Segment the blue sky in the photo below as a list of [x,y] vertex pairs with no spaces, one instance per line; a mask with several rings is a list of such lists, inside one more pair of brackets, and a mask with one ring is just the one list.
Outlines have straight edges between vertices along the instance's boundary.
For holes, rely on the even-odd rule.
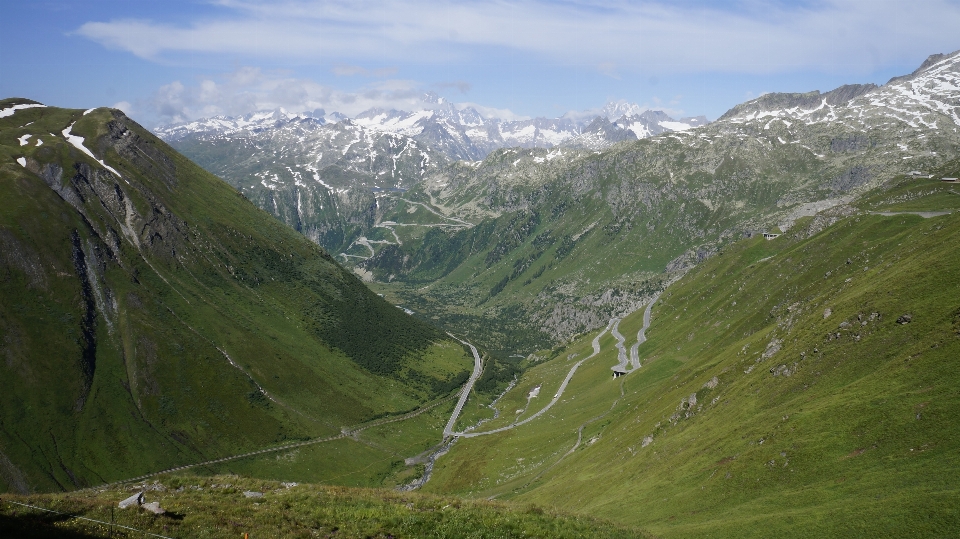
[[295,111],[322,108],[352,115],[371,107],[414,109],[424,106],[419,96],[430,90],[456,103],[475,104],[483,114],[507,118],[563,115],[566,111],[599,109],[608,101],[624,100],[679,116],[704,114],[713,120],[735,104],[769,91],[825,91],[845,83],[882,82],[915,69],[929,54],[960,49],[960,2],[956,0],[808,0],[678,0],[658,2],[600,1],[367,1],[255,1],[3,0],[0,15],[0,97],[28,97],[52,105],[71,107],[118,106],[147,126],[219,114],[236,114],[280,106]]

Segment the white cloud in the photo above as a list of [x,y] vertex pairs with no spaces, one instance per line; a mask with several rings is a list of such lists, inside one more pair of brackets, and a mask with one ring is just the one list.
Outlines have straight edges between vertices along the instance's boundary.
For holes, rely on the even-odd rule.
[[740,2],[725,10],[707,2],[662,3],[609,0],[604,2],[529,0],[509,3],[492,0],[465,2],[413,0],[341,0],[258,2],[221,0],[224,17],[181,24],[134,19],[85,23],[75,32],[106,46],[151,59],[175,59],[178,54],[242,55],[317,63],[410,62],[441,63],[509,51],[535,55],[537,61],[594,66],[616,66],[618,72],[631,69],[658,72],[722,72],[767,73],[812,69],[870,71],[887,64],[910,62],[933,51],[950,52],[956,45],[954,31],[960,24],[960,7],[953,0],[827,0],[795,6],[773,1]]
[[119,109],[129,116],[135,113],[136,111],[135,107],[129,102],[125,101],[121,101],[113,104],[111,108]]
[[473,108],[482,116],[486,118],[497,118],[506,121],[513,121],[530,119],[530,117],[517,114],[510,109],[506,109],[491,107],[470,102],[461,102],[455,104],[456,108],[460,110],[467,108]]
[[358,76],[378,78],[393,76],[398,70],[394,67],[372,69],[368,69],[363,67],[343,64],[339,64],[332,67],[332,72],[338,76]]
[[617,67],[615,63],[611,62],[601,62],[597,67],[598,71],[602,74],[611,78],[616,79],[621,79],[617,71]]
[[463,81],[445,81],[443,82],[435,83],[433,86],[444,89],[449,88],[453,88],[457,89],[460,93],[465,94],[469,92],[472,86],[469,82]]
[[[323,108],[327,113],[339,112],[351,117],[372,108],[414,111],[437,107],[436,103],[426,97],[426,93],[416,81],[391,79],[374,82],[353,92],[344,91],[306,79],[291,78],[264,72],[259,68],[243,67],[231,73],[215,78],[204,79],[193,85],[186,85],[179,81],[175,81],[158,89],[142,108],[149,110],[159,123],[178,123],[216,115],[236,116],[256,111],[283,108],[292,112],[311,111]],[[457,107],[473,106],[484,116],[511,119],[521,118],[510,110],[487,107],[470,103],[458,103]]]

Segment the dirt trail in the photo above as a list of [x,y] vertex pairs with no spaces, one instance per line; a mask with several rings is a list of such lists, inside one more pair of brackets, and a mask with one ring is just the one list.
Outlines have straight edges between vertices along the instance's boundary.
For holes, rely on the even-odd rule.
[[924,218],[931,218],[951,214],[951,211],[904,211],[900,212],[869,212],[872,214],[884,216],[911,215],[917,215]]

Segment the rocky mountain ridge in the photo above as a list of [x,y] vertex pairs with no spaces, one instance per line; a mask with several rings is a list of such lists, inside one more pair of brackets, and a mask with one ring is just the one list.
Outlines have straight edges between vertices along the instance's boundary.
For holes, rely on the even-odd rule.
[[156,129],[157,134],[209,171],[221,177],[262,208],[322,246],[335,252],[348,248],[365,230],[372,228],[383,211],[378,193],[405,191],[428,176],[459,161],[476,164],[486,156],[505,147],[558,148],[551,156],[563,155],[563,149],[600,150],[618,142],[706,123],[706,118],[691,118],[679,123],[660,111],[643,111],[638,105],[613,102],[590,120],[585,117],[507,121],[485,118],[472,108],[460,108],[434,95],[425,99],[436,108],[414,112],[372,109],[351,118],[318,110],[295,114],[280,109],[249,114],[241,117],[218,117]]
[[293,114],[281,108],[271,111],[260,111],[236,117],[220,116],[155,128],[155,133],[166,141],[174,143],[189,138],[234,137],[271,130],[282,130],[288,128],[322,130],[325,126],[345,122],[371,132],[366,137],[385,134],[410,138],[430,147],[450,160],[480,160],[496,149],[509,147],[532,148],[550,148],[570,142],[575,146],[583,146],[584,142],[577,140],[586,137],[593,139],[593,149],[599,149],[621,140],[642,138],[664,132],[685,130],[709,123],[704,116],[675,120],[662,111],[646,110],[634,104],[624,103],[611,103],[595,114],[568,114],[558,118],[536,118],[520,120],[505,120],[481,115],[474,107],[460,107],[433,94],[427,94],[423,102],[432,107],[414,111],[371,109],[352,117],[337,113],[328,114],[321,109]]

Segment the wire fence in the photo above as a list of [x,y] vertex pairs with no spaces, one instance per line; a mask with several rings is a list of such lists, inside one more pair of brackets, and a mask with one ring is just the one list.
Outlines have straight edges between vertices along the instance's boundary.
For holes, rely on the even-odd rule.
[[6,500],[6,502],[11,504],[30,508],[45,512],[61,515],[80,520],[83,520],[139,533],[146,536],[155,537],[163,539],[176,539],[171,537],[157,534],[137,529],[132,527],[82,516],[58,511],[23,503]]

